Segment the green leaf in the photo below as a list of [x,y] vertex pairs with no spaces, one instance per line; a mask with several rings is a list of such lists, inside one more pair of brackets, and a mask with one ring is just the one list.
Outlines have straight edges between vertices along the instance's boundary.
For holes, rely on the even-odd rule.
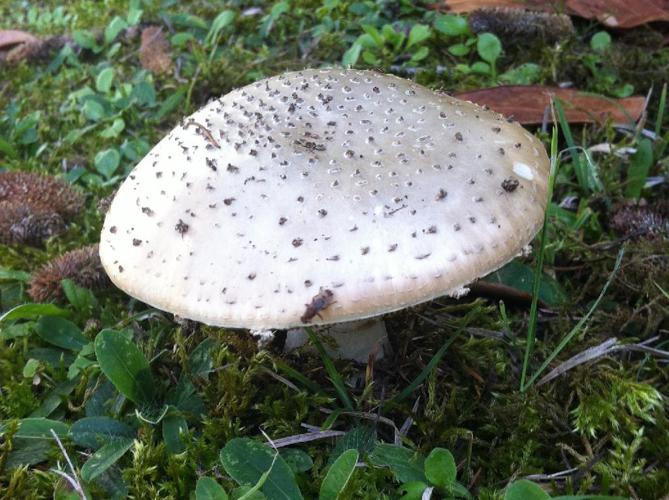
[[92,99],[88,99],[84,102],[82,111],[84,115],[87,119],[92,121],[97,122],[105,118],[107,114],[104,107],[101,103],[96,100]]
[[471,71],[478,74],[487,75],[491,74],[491,68],[489,64],[485,62],[481,61],[476,61],[470,67]]
[[356,42],[345,52],[342,58],[342,64],[344,67],[355,66],[360,56],[361,48],[362,50],[362,45]]
[[99,134],[100,137],[105,138],[114,138],[118,136],[125,128],[125,121],[121,118],[116,118],[111,125],[102,130]]
[[504,496],[504,500],[542,500],[551,499],[550,495],[543,490],[540,486],[528,480],[518,480],[513,483],[507,488]]
[[448,52],[457,57],[460,57],[466,55],[470,52],[470,48],[466,45],[461,43],[457,44],[455,44],[448,47]]
[[371,39],[372,45],[377,48],[382,48],[385,42],[383,37],[379,31],[372,25],[364,24],[361,26],[364,31]]
[[129,25],[133,26],[137,25],[140,21],[143,13],[143,10],[138,8],[130,8],[127,17],[127,21]]
[[121,31],[128,27],[128,23],[122,18],[116,15],[106,27],[104,31],[104,40],[106,45],[109,45],[118,35]]
[[534,63],[525,63],[518,67],[508,70],[499,77],[500,81],[511,84],[520,85],[527,85],[535,83],[539,78],[541,74],[541,67]]
[[627,184],[625,188],[625,196],[629,198],[638,198],[640,197],[648,175],[654,163],[653,150],[652,142],[646,138],[640,138],[637,142],[637,147],[636,152],[632,155],[627,176]]
[[410,29],[408,40],[406,48],[409,48],[426,40],[431,36],[431,31],[428,25],[416,24]]
[[69,316],[69,311],[60,308],[52,304],[26,303],[15,307],[0,316],[0,324],[6,321],[22,319],[35,319],[43,315],[58,316]]
[[114,385],[118,391],[136,404],[151,405],[155,402],[155,383],[151,375],[148,361],[129,336],[122,334],[122,332],[109,329],[104,329],[95,338],[95,352],[102,371],[105,375]]
[[[505,266],[490,274],[484,277],[483,281],[491,283],[498,283],[531,295],[534,276],[534,268],[517,260],[513,260]],[[547,305],[553,307],[559,306],[567,300],[568,296],[557,281],[550,276],[544,273],[541,277],[541,283],[539,291],[539,298]]]
[[328,462],[332,463],[345,451],[349,449],[355,449],[360,453],[366,454],[372,451],[376,444],[376,432],[375,428],[369,425],[362,424],[358,424],[346,432],[342,437],[338,438],[335,446],[328,458]]
[[123,456],[132,446],[134,442],[134,438],[122,438],[108,443],[103,446],[92,455],[81,468],[81,476],[84,481],[91,481],[103,473]]
[[53,413],[63,402],[69,400],[69,396],[79,381],[74,381],[68,380],[63,382],[58,383],[45,397],[43,396],[39,407],[30,414],[30,417],[37,418],[42,418],[47,417]]
[[319,496],[319,500],[337,500],[346,487],[353,474],[359,455],[358,451],[354,449],[349,449],[340,455],[334,463],[330,467],[321,485]]
[[220,453],[220,460],[227,473],[241,485],[254,485],[260,480],[262,475],[271,468],[271,471],[261,490],[267,497],[276,500],[284,499],[291,500],[303,498],[296,483],[291,469],[280,456],[275,458],[271,450],[263,444],[248,438],[234,438],[227,443]]
[[323,362],[323,364],[330,380],[335,388],[339,398],[346,409],[353,410],[353,404],[343,381],[343,379],[337,370],[332,360],[325,350],[321,342],[315,332],[309,327],[304,328],[311,342],[316,348]]
[[147,106],[151,106],[155,105],[156,101],[156,92],[154,87],[152,83],[148,81],[141,81],[133,87],[131,96],[135,98],[140,105]]
[[289,466],[294,473],[305,472],[313,468],[313,461],[307,453],[297,448],[287,448],[280,451],[281,456]]
[[435,29],[448,36],[459,36],[468,35],[470,32],[466,18],[456,15],[449,14],[437,16],[434,22]]
[[35,330],[39,337],[49,343],[58,347],[76,352],[80,351],[89,341],[82,333],[78,326],[65,318],[55,316],[44,316],[37,322]]
[[403,493],[399,500],[422,500],[422,495],[426,488],[429,486],[423,482],[419,481],[409,481],[411,482],[404,483],[399,487],[399,491]]
[[14,147],[6,140],[4,138],[0,137],[0,152],[3,153],[9,157],[14,159],[18,157],[18,153]]
[[375,66],[383,64],[382,63],[381,59],[380,59],[372,52],[368,50],[364,50],[362,53],[362,58],[365,63],[371,66]]
[[205,45],[210,46],[215,43],[222,29],[231,24],[234,20],[236,15],[234,11],[230,10],[223,10],[212,22],[211,27],[205,39]]
[[76,30],[72,35],[75,42],[82,48],[91,50],[96,53],[100,52],[101,48],[97,43],[95,36],[92,32],[88,31],[80,30]]
[[94,164],[97,171],[107,179],[111,177],[118,167],[120,163],[120,154],[118,150],[114,148],[110,148],[97,153],[94,160]]
[[[19,427],[13,438],[28,439],[53,440],[52,429],[60,439],[66,438],[70,428],[64,423],[60,421],[43,418],[26,418],[19,421]],[[3,425],[0,425],[0,432],[4,429]]]
[[195,500],[228,500],[228,496],[223,488],[211,477],[200,477],[197,482],[195,492]]
[[441,488],[449,490],[452,486],[456,479],[457,469],[454,457],[449,450],[442,448],[434,448],[425,460],[424,469],[426,477],[430,483]]
[[422,47],[421,47],[411,56],[410,61],[413,63],[420,61],[424,59],[428,56],[429,52],[429,48],[425,46],[424,46]]
[[381,467],[389,467],[398,481],[404,483],[411,481],[416,481],[427,482],[423,470],[423,459],[407,448],[399,446],[382,443],[377,445],[369,456],[370,461],[373,465]]
[[604,31],[600,31],[595,33],[591,39],[590,45],[593,50],[597,52],[604,52],[610,48],[612,41],[611,37],[608,32]]
[[80,419],[73,423],[70,430],[70,433],[75,443],[79,446],[96,450],[111,441],[134,439],[136,435],[136,431],[133,428],[122,422],[106,416],[94,416]]
[[96,87],[97,91],[104,94],[108,93],[111,89],[112,84],[114,77],[114,68],[108,67],[99,72],[96,78]]
[[493,65],[500,55],[502,50],[502,46],[498,37],[491,33],[483,33],[478,36],[477,43],[477,51],[480,57],[485,61]]
[[220,345],[218,341],[212,338],[205,338],[192,352],[189,357],[188,366],[188,370],[192,376],[206,377],[213,369],[214,362],[212,356],[213,349]]
[[168,451],[173,454],[178,454],[183,452],[187,449],[183,440],[188,431],[188,426],[185,418],[179,415],[167,415],[162,421],[162,433],[165,444]]
[[35,359],[28,359],[25,364],[22,371],[22,375],[24,378],[28,378],[32,379],[37,372],[40,366],[40,362]]
[[98,304],[92,292],[88,289],[80,286],[70,279],[65,279],[61,281],[61,286],[66,297],[72,306],[78,311],[85,312],[89,312]]
[[25,282],[29,281],[31,277],[30,273],[24,271],[11,269],[6,267],[0,266],[0,281],[6,280],[7,281],[20,281]]
[[179,106],[179,105],[183,100],[186,93],[186,89],[182,87],[162,101],[158,110],[154,115],[154,119],[160,120]]

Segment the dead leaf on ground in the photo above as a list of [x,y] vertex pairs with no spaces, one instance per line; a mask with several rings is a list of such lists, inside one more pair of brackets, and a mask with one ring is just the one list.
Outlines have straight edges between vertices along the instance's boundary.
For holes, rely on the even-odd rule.
[[0,63],[5,62],[13,64],[30,57],[34,54],[38,52],[42,44],[42,40],[27,32],[19,30],[4,30],[0,32]]
[[549,0],[445,0],[441,2],[433,4],[434,9],[456,13],[467,13],[481,8],[504,7],[565,13],[589,19],[595,19],[607,26],[615,28],[630,28],[651,22],[660,21],[669,21],[669,0],[567,0],[563,3]]
[[139,59],[142,66],[152,72],[157,73],[165,73],[170,71],[172,67],[172,61],[170,55],[170,46],[161,27],[155,26],[149,26],[142,31],[141,38],[141,43],[139,51]]
[[71,43],[71,39],[65,36],[54,36],[43,38],[37,37],[27,32],[19,30],[0,30],[0,63],[16,64],[24,60],[46,60],[57,50],[61,48],[67,43]]
[[26,43],[32,43],[38,41],[38,38],[27,32],[18,30],[0,30],[0,50],[8,50],[14,46],[19,44]]
[[635,96],[622,99],[614,99],[587,93],[583,93],[577,90],[546,86],[532,85],[528,86],[503,86],[456,94],[458,98],[468,100],[478,104],[487,106],[494,110],[523,124],[533,124],[542,123],[545,116],[550,119],[549,110],[551,95],[563,100],[566,119],[572,123],[602,122],[610,118],[615,123],[628,123],[638,120],[644,110],[645,98],[641,96]]

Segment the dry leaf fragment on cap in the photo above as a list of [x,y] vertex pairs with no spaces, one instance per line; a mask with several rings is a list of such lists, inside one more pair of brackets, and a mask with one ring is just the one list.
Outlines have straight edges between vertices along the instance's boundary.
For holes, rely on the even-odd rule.
[[142,66],[152,72],[157,73],[165,73],[170,71],[172,67],[172,62],[170,54],[170,46],[161,27],[155,26],[150,26],[141,31],[141,44],[139,50],[139,59]]
[[567,121],[573,123],[603,122],[610,118],[614,123],[628,124],[637,121],[645,108],[645,98],[641,96],[635,96],[621,99],[613,99],[572,89],[537,85],[509,85],[477,90],[456,94],[456,97],[484,106],[510,117],[524,124],[536,124],[541,123],[546,119],[550,119],[550,101],[551,97],[559,98],[562,102]]
[[172,130],[134,169],[119,190],[107,214],[101,236],[100,253],[104,267],[114,283],[129,294],[160,309],[209,324],[252,329],[285,328],[306,324],[327,324],[373,317],[441,296],[462,294],[466,284],[506,264],[530,242],[543,221],[549,160],[542,144],[530,133],[496,113],[396,77],[368,71],[317,69],[284,74],[240,88],[206,105]]
[[44,302],[49,300],[62,298],[61,280],[70,279],[80,286],[94,290],[102,289],[109,285],[109,281],[100,261],[98,244],[95,244],[68,252],[50,261],[34,273],[29,283],[28,293],[32,299],[38,302]]

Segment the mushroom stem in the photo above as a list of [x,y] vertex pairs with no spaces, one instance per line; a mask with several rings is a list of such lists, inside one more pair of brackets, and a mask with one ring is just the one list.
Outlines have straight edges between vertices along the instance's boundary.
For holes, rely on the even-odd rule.
[[[333,358],[351,360],[363,364],[367,363],[370,355],[374,355],[376,360],[382,359],[385,354],[389,354],[391,349],[384,321],[379,317],[362,320],[335,324],[319,330],[326,352]],[[307,343],[309,337],[303,328],[295,328],[287,331],[287,334],[284,351],[289,352]]]

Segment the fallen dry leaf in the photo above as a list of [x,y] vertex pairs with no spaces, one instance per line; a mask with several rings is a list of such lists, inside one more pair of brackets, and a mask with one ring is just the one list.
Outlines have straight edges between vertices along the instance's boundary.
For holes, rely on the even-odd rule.
[[669,0],[568,0],[567,5],[570,12],[586,19],[595,19],[607,26],[617,28],[629,28],[656,21],[669,21]]
[[595,95],[583,93],[578,90],[536,85],[524,86],[503,86],[456,94],[458,98],[468,100],[478,104],[487,106],[494,110],[523,124],[533,124],[542,123],[545,117],[550,118],[549,109],[551,95],[559,98],[563,103],[566,119],[572,123],[601,122],[610,118],[616,123],[627,123],[638,120],[644,108],[645,98],[641,96],[637,96],[620,99],[613,99]]
[[172,66],[172,62],[169,51],[170,45],[166,38],[164,33],[160,27],[156,26],[149,26],[142,31],[141,36],[141,42],[139,52],[139,59],[142,66],[152,72],[157,73],[165,73],[171,70]]
[[19,44],[28,43],[33,43],[38,41],[39,39],[31,34],[24,31],[16,30],[0,30],[0,50],[8,50],[13,47]]
[[549,0],[444,0],[439,3],[433,4],[433,8],[454,13],[467,13],[481,8],[500,7],[505,7],[563,13],[579,16],[588,19],[596,19],[606,26],[618,28],[630,28],[650,22],[661,21],[669,21],[669,0],[567,0],[563,3]]
[[43,38],[37,37],[27,32],[18,30],[0,30],[0,63],[15,64],[23,60],[45,60],[49,58],[53,52],[62,48],[64,44],[72,42],[70,38],[63,36],[54,36]]

